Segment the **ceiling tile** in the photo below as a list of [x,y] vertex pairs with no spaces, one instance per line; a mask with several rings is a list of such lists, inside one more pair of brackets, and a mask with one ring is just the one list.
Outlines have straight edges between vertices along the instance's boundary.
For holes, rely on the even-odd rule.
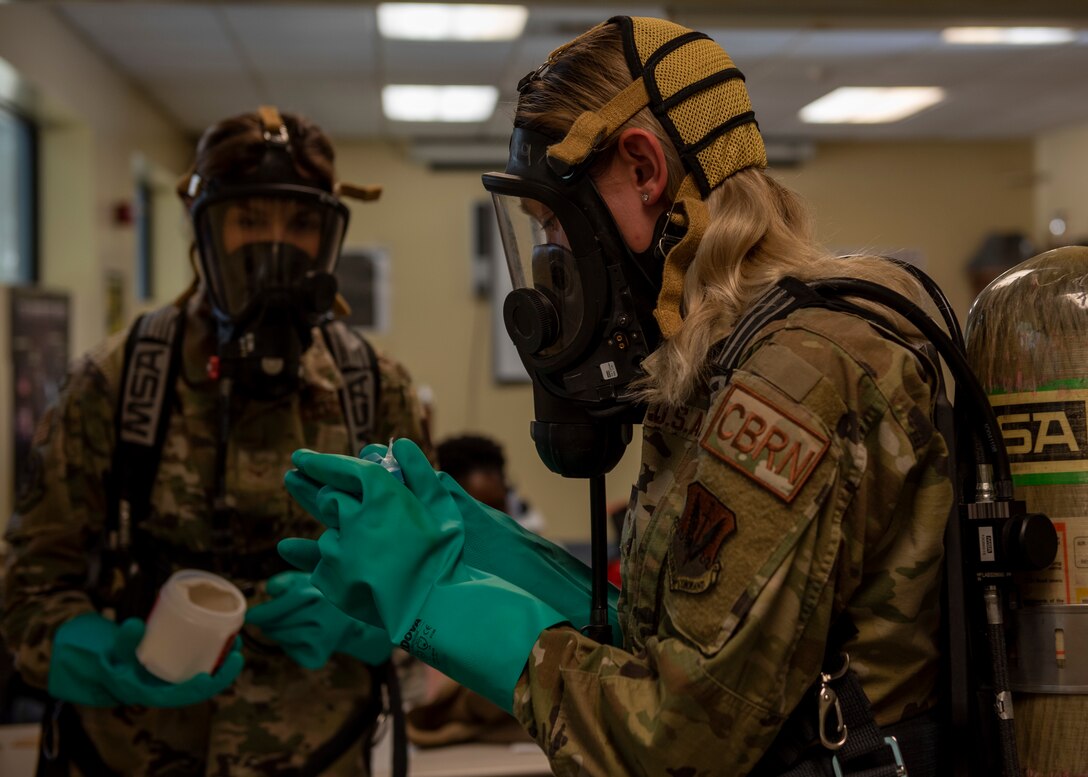
[[384,83],[393,84],[493,84],[497,75],[505,69],[514,48],[514,42],[425,42],[394,40],[383,40],[380,45],[381,73]]
[[230,39],[221,26],[215,12],[209,6],[170,4],[150,5],[124,2],[65,3],[59,7],[62,16],[87,37],[94,46],[132,76],[183,76],[235,71],[244,66]]
[[248,76],[235,74],[223,73],[213,76],[182,77],[156,77],[147,79],[146,86],[158,103],[166,107],[172,115],[177,116],[190,131],[198,133],[222,118],[253,110],[266,101]]
[[806,30],[792,45],[787,55],[800,58],[826,56],[855,59],[876,56],[883,57],[932,49],[940,45],[940,33],[936,30],[907,30],[852,29],[848,30]]
[[531,6],[530,14],[525,31],[526,37],[545,36],[557,36],[569,40],[616,15],[663,17],[668,15],[662,6],[645,4],[640,6],[626,6],[622,8],[603,5],[571,5],[561,6],[545,5]]
[[794,29],[777,29],[773,30],[753,29],[716,28],[702,30],[727,51],[736,64],[743,70],[753,61],[788,55],[804,35],[802,31]]
[[342,4],[333,6],[309,5],[302,7],[287,5],[260,6],[260,5],[223,5],[220,14],[239,43],[247,59],[264,76],[307,74],[351,73],[361,75],[373,74],[377,60],[375,49],[378,42],[374,8],[370,6]]
[[349,138],[374,137],[380,134],[383,127],[379,91],[372,78],[322,78],[322,89],[313,89],[313,79],[302,76],[274,79],[265,86],[269,100],[283,110],[301,114],[318,124],[331,136]]
[[[517,41],[490,43],[429,43],[383,40],[377,36],[373,3],[321,2],[146,3],[97,1],[60,3],[59,15],[189,129],[197,132],[215,120],[252,108],[264,100],[311,117],[335,136],[452,139],[504,142],[508,136],[517,80],[541,64],[552,50],[620,10],[615,6],[531,6],[525,34]],[[706,13],[702,30],[723,44],[745,74],[762,131],[770,138],[878,139],[927,138],[1024,137],[1043,130],[1088,121],[1088,30],[1078,30],[1078,43],[1054,47],[952,47],[939,41],[939,26],[870,28],[814,26],[812,19],[772,13],[780,0],[766,0],[770,5],[758,27],[741,28],[738,17]],[[949,90],[948,101],[910,119],[884,126],[803,125],[796,116],[801,107],[840,85],[937,85]],[[489,121],[461,125],[389,123],[380,113],[380,86],[389,83],[497,84],[501,103]],[[633,15],[663,15],[661,7],[623,8]]]

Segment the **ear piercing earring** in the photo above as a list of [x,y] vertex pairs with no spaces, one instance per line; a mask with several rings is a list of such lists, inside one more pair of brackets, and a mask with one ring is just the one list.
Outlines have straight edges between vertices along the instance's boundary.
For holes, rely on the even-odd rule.
[[648,202],[649,198],[650,198],[650,194],[646,192],[642,192],[641,195],[641,199],[643,203]]

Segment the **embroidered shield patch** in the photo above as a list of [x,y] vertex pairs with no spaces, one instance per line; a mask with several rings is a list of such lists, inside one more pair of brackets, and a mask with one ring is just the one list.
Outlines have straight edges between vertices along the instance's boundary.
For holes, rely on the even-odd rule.
[[827,450],[829,439],[744,386],[733,384],[700,442],[703,448],[737,469],[785,502],[791,502]]
[[675,590],[698,592],[705,590],[716,581],[721,568],[719,553],[722,545],[736,530],[736,518],[734,512],[725,506],[716,496],[700,483],[695,482],[689,485],[683,513],[680,517],[675,528],[669,552],[670,585]]

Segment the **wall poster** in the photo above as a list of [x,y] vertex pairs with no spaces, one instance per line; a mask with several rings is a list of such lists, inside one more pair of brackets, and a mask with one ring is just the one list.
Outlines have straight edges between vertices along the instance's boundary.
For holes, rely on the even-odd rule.
[[56,401],[67,370],[69,358],[69,299],[67,294],[13,286],[10,292],[10,311],[14,437],[14,481],[17,494],[35,480],[34,458],[30,455],[36,427],[47,407]]

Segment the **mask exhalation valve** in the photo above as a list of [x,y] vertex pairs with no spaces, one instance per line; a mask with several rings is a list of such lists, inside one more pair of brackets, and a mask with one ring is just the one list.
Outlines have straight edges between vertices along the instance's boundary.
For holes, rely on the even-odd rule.
[[554,343],[559,333],[559,320],[555,308],[543,293],[536,289],[520,288],[510,293],[504,302],[503,311],[504,321],[508,332],[517,347],[527,353],[534,354]]

